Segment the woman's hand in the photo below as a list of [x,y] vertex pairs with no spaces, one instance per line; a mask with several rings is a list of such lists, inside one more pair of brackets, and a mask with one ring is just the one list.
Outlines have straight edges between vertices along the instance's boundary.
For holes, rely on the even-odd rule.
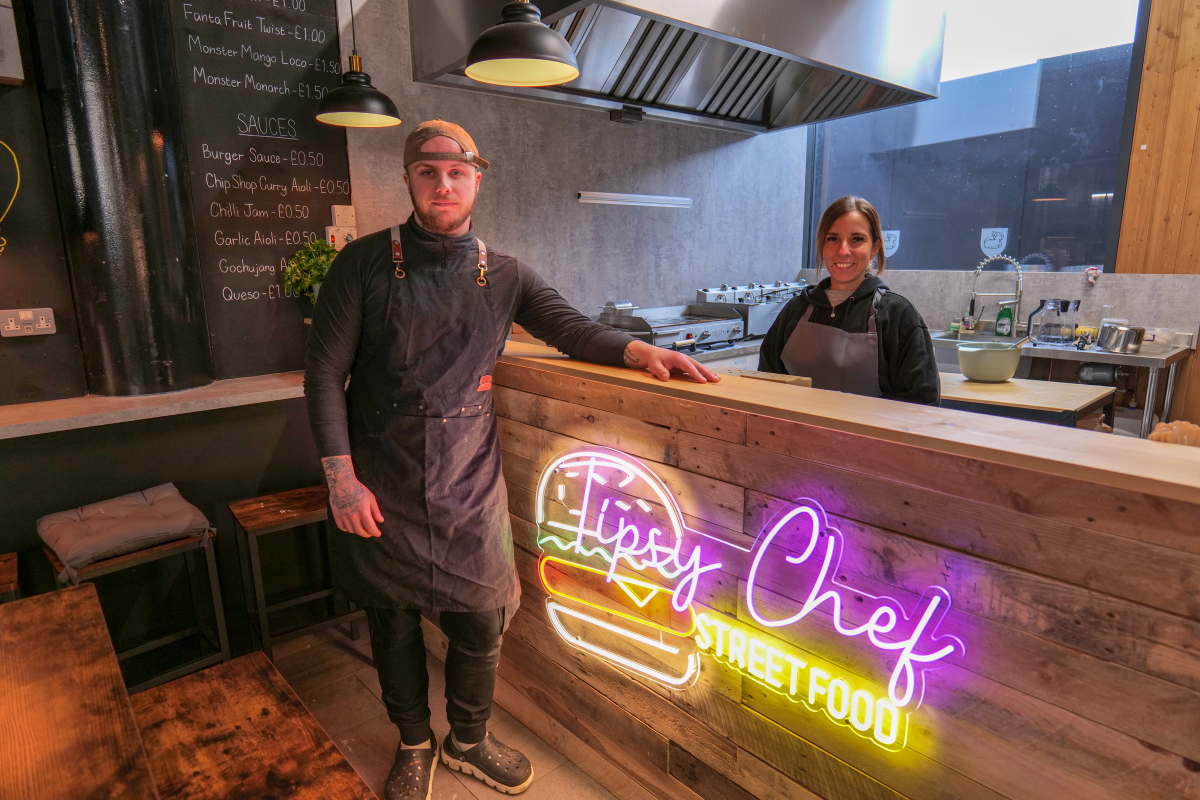
[[653,346],[636,339],[628,345],[624,352],[624,363],[628,368],[643,368],[662,381],[669,380],[672,371],[685,373],[698,383],[720,382],[720,377],[708,368],[677,351]]
[[376,523],[384,521],[374,494],[356,479],[350,456],[336,456],[322,459],[330,495],[330,503],[336,525],[339,529],[367,538],[380,537],[381,533]]

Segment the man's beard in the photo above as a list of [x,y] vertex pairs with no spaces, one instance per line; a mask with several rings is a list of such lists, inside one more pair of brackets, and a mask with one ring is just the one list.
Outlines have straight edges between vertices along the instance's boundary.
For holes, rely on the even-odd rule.
[[441,235],[448,235],[455,231],[468,221],[473,211],[477,195],[473,197],[468,205],[464,205],[459,212],[450,217],[440,214],[431,217],[426,215],[413,197],[410,190],[410,196],[417,221],[421,227],[430,232]]

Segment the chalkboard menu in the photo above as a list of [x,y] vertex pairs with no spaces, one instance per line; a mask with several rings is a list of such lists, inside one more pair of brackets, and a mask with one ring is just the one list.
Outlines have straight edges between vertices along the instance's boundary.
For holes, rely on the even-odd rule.
[[191,191],[216,377],[227,378],[301,369],[307,328],[302,319],[308,301],[285,293],[281,277],[288,258],[307,242],[324,238],[324,227],[331,224],[331,205],[351,203],[345,130],[319,123],[314,118],[319,100],[340,82],[340,62],[335,0],[169,0],[174,49],[187,143]]

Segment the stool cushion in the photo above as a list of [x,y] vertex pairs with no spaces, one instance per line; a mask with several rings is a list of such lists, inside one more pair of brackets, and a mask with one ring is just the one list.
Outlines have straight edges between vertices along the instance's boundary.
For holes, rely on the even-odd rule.
[[55,552],[73,582],[75,570],[94,562],[145,549],[162,543],[192,536],[204,535],[211,530],[208,520],[199,509],[185,500],[173,484],[167,483],[153,488],[42,517],[37,523],[38,534],[45,544]]

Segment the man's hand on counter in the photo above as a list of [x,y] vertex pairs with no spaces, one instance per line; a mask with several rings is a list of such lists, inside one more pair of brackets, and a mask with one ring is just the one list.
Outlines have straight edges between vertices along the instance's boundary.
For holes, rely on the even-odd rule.
[[708,368],[679,352],[653,346],[637,339],[628,345],[624,352],[624,363],[628,368],[643,368],[662,381],[669,380],[671,373],[675,371],[685,373],[698,383],[719,382],[721,378]]
[[381,533],[376,524],[384,521],[374,494],[356,479],[350,456],[335,456],[322,459],[330,495],[330,503],[336,525],[339,529],[367,538],[379,537]]

